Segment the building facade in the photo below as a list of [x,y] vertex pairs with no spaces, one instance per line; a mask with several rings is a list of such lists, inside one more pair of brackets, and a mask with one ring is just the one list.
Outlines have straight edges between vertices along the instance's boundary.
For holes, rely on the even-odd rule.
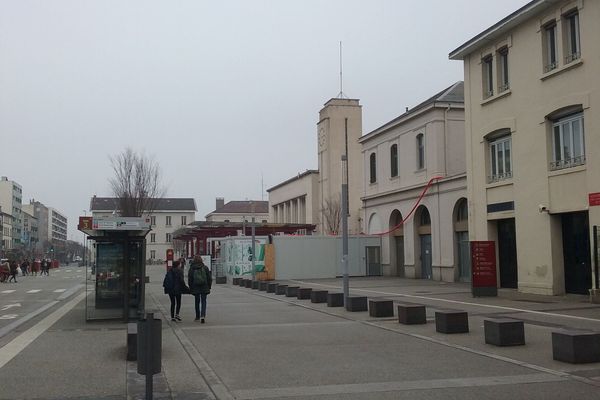
[[226,203],[224,199],[220,197],[216,199],[216,206],[215,210],[205,216],[206,221],[219,222],[250,222],[253,216],[256,222],[265,223],[269,222],[269,210],[268,201],[251,200],[241,201],[230,201]]
[[275,223],[289,223],[316,224],[319,219],[319,171],[315,170],[309,170],[268,189],[269,199],[270,222]]
[[333,216],[340,212],[341,200],[341,187],[343,179],[341,156],[347,153],[348,209],[348,228],[350,234],[360,234],[363,230],[362,211],[362,203],[360,199],[363,193],[363,171],[360,138],[362,134],[362,107],[357,99],[334,98],[329,100],[319,112],[319,120],[317,124],[319,187],[318,198],[319,210],[318,231],[322,234],[331,234],[334,227],[326,221],[334,220]]
[[5,213],[11,214],[13,218],[11,230],[11,235],[12,239],[11,248],[18,246],[21,242],[22,231],[23,229],[22,204],[22,187],[18,183],[8,179],[8,178],[4,176],[0,178],[0,205]]
[[49,209],[42,203],[31,198],[29,205],[23,205],[23,209],[27,211],[29,214],[34,216],[37,220],[38,232],[38,240],[36,248],[36,251],[44,254],[47,252],[50,245],[49,225]]
[[23,247],[29,255],[33,255],[36,253],[36,249],[38,249],[39,237],[38,229],[39,230],[37,218],[34,215],[33,206],[29,204],[30,205],[23,205],[22,209],[23,221],[23,228],[22,241]]
[[463,82],[458,82],[396,118],[362,137],[359,141],[362,146],[364,184],[363,209],[367,233],[382,236],[382,260],[383,274],[446,281],[469,281],[471,276],[467,224],[466,176],[465,169]]
[[60,212],[56,209],[48,206],[48,239],[52,244],[56,244],[63,245],[67,239],[67,218]]
[[5,213],[0,210],[0,219],[1,223],[0,230],[2,235],[0,245],[0,256],[5,256],[6,252],[13,248],[12,231],[13,233],[13,218],[11,214]]
[[[197,210],[194,198],[163,198],[158,200],[154,211],[144,216],[150,218],[152,230],[146,237],[146,259],[150,262],[161,262],[166,259],[166,251],[173,248],[173,232],[180,228],[189,224],[195,221],[195,214]],[[113,217],[114,213],[118,213],[117,198],[95,197],[91,198],[90,209],[94,218],[99,217]]]
[[464,62],[465,88],[468,196],[469,200],[469,234],[471,240],[495,241],[496,245],[499,286],[530,293],[557,295],[568,293],[587,293],[592,286],[593,266],[593,226],[600,225],[600,116],[595,108],[600,102],[600,50],[596,44],[600,31],[600,1],[550,1],[534,0],[451,52],[449,58]]

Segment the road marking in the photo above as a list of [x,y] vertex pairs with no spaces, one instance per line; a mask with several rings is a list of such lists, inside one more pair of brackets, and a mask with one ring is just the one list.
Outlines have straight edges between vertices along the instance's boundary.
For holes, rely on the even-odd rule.
[[66,291],[66,289],[57,289],[52,292],[56,293],[61,293]]
[[40,289],[32,289],[34,290],[30,290],[25,293],[37,293],[41,291]]
[[[373,293],[389,296],[394,296],[436,301],[480,307],[492,308],[510,311],[529,313],[538,315],[559,317],[596,322],[600,322],[600,319],[584,317],[540,311],[530,310],[504,306],[491,305],[439,298],[424,296],[414,295],[399,293],[384,292],[364,289],[357,289],[351,288],[351,291],[355,291]],[[338,289],[342,289],[340,286],[328,285],[311,282],[308,282],[296,280],[291,280],[289,281],[309,285],[314,285]]]
[[10,361],[36,339],[85,298],[85,292],[83,292],[60,308],[49,315],[29,329],[21,334],[5,345],[0,353],[0,369]]
[[520,375],[477,377],[423,380],[388,382],[344,384],[274,388],[238,390],[232,391],[236,399],[245,399],[245,400],[302,396],[338,395],[360,393],[389,392],[424,390],[436,390],[450,388],[480,387],[504,385],[516,385],[565,381],[566,379],[548,374],[540,373]]
[[17,315],[19,314],[8,314],[0,316],[0,319],[4,320],[9,319],[13,319],[19,316]]
[[17,290],[5,290],[0,293],[7,294],[12,293],[16,291]]
[[10,304],[3,306],[1,310],[0,311],[5,311],[11,308],[16,307],[21,307],[21,304],[19,303],[12,303],[14,304]]
[[64,272],[70,272],[73,270],[70,269],[68,269]]

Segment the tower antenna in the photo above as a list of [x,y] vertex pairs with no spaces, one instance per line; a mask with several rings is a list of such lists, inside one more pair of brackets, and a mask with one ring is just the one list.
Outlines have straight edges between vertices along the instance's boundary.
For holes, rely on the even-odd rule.
[[337,98],[343,99],[344,98],[348,99],[347,98],[349,97],[345,95],[343,91],[343,68],[342,47],[342,41],[340,41],[339,44],[339,59],[340,65],[339,63],[340,71],[340,91],[337,96]]

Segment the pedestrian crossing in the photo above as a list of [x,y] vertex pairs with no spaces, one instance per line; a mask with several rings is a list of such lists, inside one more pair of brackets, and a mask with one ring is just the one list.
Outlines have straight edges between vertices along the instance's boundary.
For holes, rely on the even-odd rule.
[[[44,292],[63,293],[68,290],[64,288],[60,288],[62,289],[34,289],[26,290],[25,293],[30,294],[34,294]],[[16,292],[20,292],[16,289],[11,289],[9,290],[2,290],[1,289],[0,294],[11,294]]]

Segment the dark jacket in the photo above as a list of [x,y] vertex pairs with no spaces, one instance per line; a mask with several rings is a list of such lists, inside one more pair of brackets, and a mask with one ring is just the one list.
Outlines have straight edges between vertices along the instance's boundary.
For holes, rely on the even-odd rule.
[[[170,294],[177,295],[189,292],[189,291],[185,283],[183,272],[180,268],[173,268],[168,271],[163,282],[164,291],[166,294]],[[167,280],[167,275],[170,275],[172,286],[170,287],[166,287],[165,284]]]
[[[188,284],[191,294],[195,295],[198,294],[206,294],[210,293],[211,288],[212,284],[212,280],[211,271],[204,265],[198,264],[193,262],[190,267],[188,274]],[[194,270],[196,270],[200,268],[204,268],[206,276],[206,282],[201,285],[195,285],[193,281]]]

